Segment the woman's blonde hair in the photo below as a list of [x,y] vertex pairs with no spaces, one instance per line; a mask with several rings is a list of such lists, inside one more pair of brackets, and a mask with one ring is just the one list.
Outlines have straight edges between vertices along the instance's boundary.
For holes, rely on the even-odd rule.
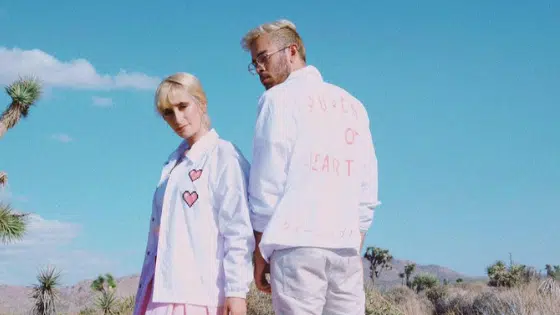
[[170,100],[172,96],[181,91],[184,91],[194,98],[202,113],[203,122],[202,123],[206,128],[210,128],[210,121],[207,110],[207,98],[202,86],[198,78],[191,74],[183,72],[178,72],[164,79],[157,88],[155,95],[155,106],[160,115],[163,115],[164,110],[172,108],[176,104],[172,104]]

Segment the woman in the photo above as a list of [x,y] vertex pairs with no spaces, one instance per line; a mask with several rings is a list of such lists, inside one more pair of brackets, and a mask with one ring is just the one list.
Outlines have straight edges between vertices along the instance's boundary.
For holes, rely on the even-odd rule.
[[252,277],[252,253],[254,249],[254,239],[249,214],[246,189],[249,165],[243,155],[233,144],[220,138],[215,130],[211,128],[207,110],[207,99],[199,81],[195,76],[185,73],[177,73],[163,80],[156,91],[155,102],[157,110],[168,124],[183,141],[169,157],[163,168],[161,178],[154,194],[148,241],[135,306],[134,315],[172,315],[223,314],[246,315],[246,297]]

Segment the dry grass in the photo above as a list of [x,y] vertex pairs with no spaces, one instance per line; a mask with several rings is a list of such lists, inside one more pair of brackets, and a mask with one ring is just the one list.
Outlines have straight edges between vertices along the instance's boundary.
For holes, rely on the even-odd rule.
[[[510,289],[500,289],[489,287],[484,283],[466,283],[443,286],[439,286],[419,294],[405,287],[397,287],[383,293],[371,288],[366,288],[366,315],[497,315],[553,315],[560,314],[560,296],[550,295],[539,293],[538,288],[540,283],[535,281],[521,287]],[[270,296],[259,292],[253,287],[248,300],[248,315],[274,315],[271,305]]]
[[[416,294],[414,291],[404,286],[391,289],[380,296],[380,297],[390,301],[393,306],[397,311],[393,311],[394,314],[399,314],[408,315],[413,314],[415,315],[432,314],[433,307],[430,301],[424,296]],[[386,314],[378,312],[374,301],[366,301],[366,308],[374,311],[370,314]],[[365,292],[371,291],[369,289]]]
[[[489,287],[483,283],[466,283],[435,287],[419,294],[405,287],[397,287],[383,293],[371,288],[366,288],[366,315],[498,315],[553,315],[560,314],[560,296],[540,293],[538,289],[540,282],[535,281],[521,287],[510,289],[501,289]],[[248,315],[273,315],[270,295],[259,292],[253,284],[248,297]],[[126,304],[130,309],[122,309],[119,314],[131,314],[133,305],[131,296]],[[82,314],[92,314],[96,313],[83,312]]]
[[435,302],[437,314],[450,315],[491,315],[495,314],[514,315],[549,315],[560,314],[560,296],[542,294],[538,292],[538,288],[539,282],[534,281],[526,285],[510,289],[503,289],[484,287],[457,286],[448,288],[446,296]]

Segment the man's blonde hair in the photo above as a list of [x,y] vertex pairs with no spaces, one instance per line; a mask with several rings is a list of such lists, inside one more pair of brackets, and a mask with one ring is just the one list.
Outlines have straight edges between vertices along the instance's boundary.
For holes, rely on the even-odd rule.
[[242,39],[241,44],[242,48],[246,51],[250,51],[253,42],[260,36],[264,34],[269,34],[272,40],[281,48],[295,43],[298,47],[298,51],[303,61],[306,61],[306,54],[304,45],[302,40],[296,29],[295,23],[285,19],[281,19],[273,22],[261,24],[248,32]]
[[162,115],[165,110],[171,108],[177,104],[172,104],[170,100],[172,96],[182,91],[186,92],[195,99],[203,115],[203,123],[205,127],[210,127],[210,122],[207,111],[207,97],[199,80],[197,77],[191,74],[183,72],[178,72],[164,79],[157,88],[155,95],[155,105],[158,112]]

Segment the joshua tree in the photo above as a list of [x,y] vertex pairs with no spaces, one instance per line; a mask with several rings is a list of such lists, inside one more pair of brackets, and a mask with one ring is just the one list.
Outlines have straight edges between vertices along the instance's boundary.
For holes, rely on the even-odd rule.
[[118,305],[118,302],[113,291],[116,287],[116,282],[111,274],[107,273],[108,274],[98,276],[98,278],[92,282],[91,286],[92,290],[96,291],[102,294],[97,298],[96,303],[98,307],[105,315],[109,314],[113,314]]
[[37,277],[38,283],[34,285],[31,296],[35,301],[33,309],[33,315],[56,315],[56,304],[59,293],[57,288],[60,284],[59,280],[60,278],[60,272],[53,267],[48,267],[42,270]]
[[365,257],[370,263],[370,277],[373,283],[375,280],[375,278],[379,278],[379,276],[382,270],[388,270],[392,269],[391,262],[393,258],[387,249],[384,249],[376,247],[368,247],[364,255],[364,259]]
[[401,278],[401,284],[404,286],[405,273],[403,272],[404,273],[399,273],[399,277]]
[[101,275],[97,276],[99,277],[93,281],[91,285],[92,290],[97,291],[102,293],[107,292],[109,292],[116,288],[116,283],[113,276],[109,273],[108,273],[104,275],[106,276]]
[[416,267],[415,263],[411,263],[406,265],[405,266],[404,270],[405,276],[405,282],[407,286],[407,287],[412,288],[411,281],[410,283],[410,278]]
[[560,280],[560,265],[551,266],[550,264],[547,264],[545,267],[547,275],[547,277],[550,277],[555,279]]
[[5,89],[12,100],[11,104],[7,108],[0,117],[0,138],[6,133],[8,129],[12,128],[19,122],[22,117],[26,118],[29,113],[30,107],[38,100],[41,95],[42,91],[41,85],[37,79],[33,78],[20,78],[8,86]]
[[[41,95],[42,90],[40,82],[34,78],[21,78],[4,88],[12,101],[6,110],[2,114],[0,117],[0,137],[1,139],[8,129],[13,128],[23,116],[24,119],[29,113],[30,107],[38,100]],[[7,173],[0,171],[0,187],[7,185]]]
[[5,205],[0,203],[0,241],[5,244],[9,243],[13,241],[19,240],[25,235],[26,218],[26,214],[15,214],[12,209],[9,205]]

